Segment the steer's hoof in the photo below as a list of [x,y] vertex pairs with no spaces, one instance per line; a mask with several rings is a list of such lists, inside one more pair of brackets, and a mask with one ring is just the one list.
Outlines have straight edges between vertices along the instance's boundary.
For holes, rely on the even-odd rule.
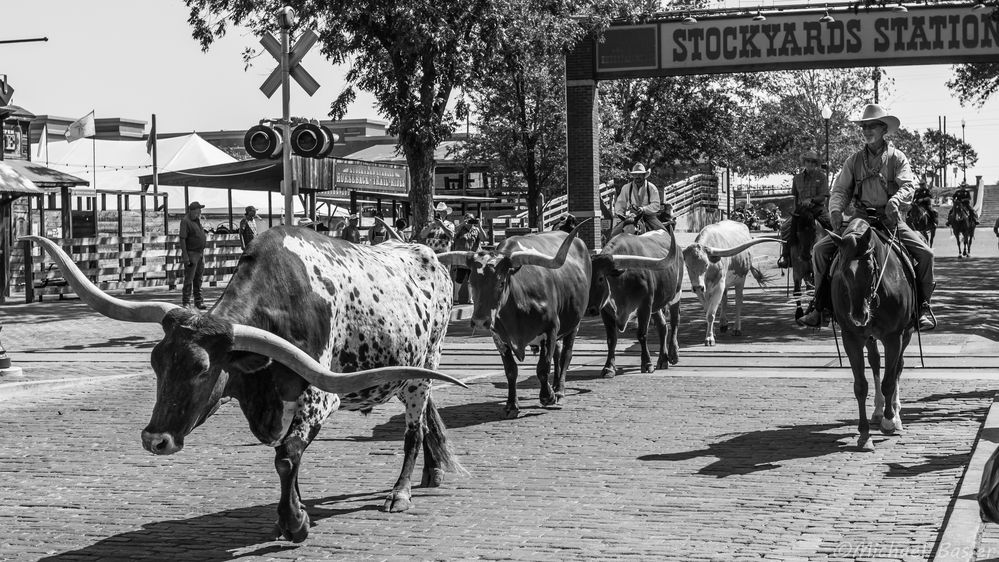
[[900,416],[897,416],[893,419],[883,418],[880,425],[881,431],[884,435],[893,435],[902,431],[903,429]]
[[670,362],[666,359],[668,358],[660,357],[657,361],[656,366],[656,370],[664,369],[668,369],[669,363]]
[[399,492],[392,492],[387,498],[382,508],[382,511],[387,512],[403,512],[409,510],[412,506],[411,498],[410,494]]
[[710,347],[715,345],[715,340],[714,338],[710,338],[705,340],[705,345]]
[[308,536],[310,527],[310,519],[308,513],[303,510],[301,522],[293,522],[298,524],[296,528],[282,528],[280,520],[276,525],[279,536],[294,543],[300,543],[306,540]]
[[742,336],[742,333],[740,329],[734,329],[732,333],[733,336]]
[[869,433],[865,433],[858,436],[857,446],[858,450],[865,452],[872,452],[876,449],[873,441],[871,438]]
[[445,477],[445,473],[442,469],[436,468],[432,469],[428,469],[425,467],[422,475],[421,486],[424,487],[439,487],[443,484]]
[[519,408],[504,408],[504,418],[509,420],[510,419],[514,419],[518,418],[520,412]]
[[728,329],[728,325],[726,324],[724,324],[719,327],[719,332],[722,333],[726,333]]
[[651,361],[647,362],[643,362],[641,366],[641,372],[644,373],[650,373],[654,372],[654,370]]
[[542,406],[545,407],[549,407],[554,405],[558,402],[554,396],[549,396],[547,397],[542,397],[539,399]]

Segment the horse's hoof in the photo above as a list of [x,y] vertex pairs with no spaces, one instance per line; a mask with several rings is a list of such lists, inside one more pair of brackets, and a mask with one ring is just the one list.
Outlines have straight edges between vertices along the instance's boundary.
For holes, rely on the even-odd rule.
[[668,369],[669,365],[669,361],[665,358],[660,357],[657,361],[656,366],[656,370],[664,369]]
[[519,414],[519,408],[505,408],[504,411],[504,418],[509,420],[518,418]]
[[882,434],[887,435],[895,435],[903,430],[901,419],[897,415],[894,420],[886,418],[882,419],[880,426]]
[[412,506],[411,498],[410,495],[392,491],[383,505],[382,511],[387,512],[401,512],[409,510]]
[[871,419],[870,420],[870,425],[878,427],[881,425],[883,419],[883,415],[872,415]]
[[674,365],[678,364],[679,360],[678,352],[674,349],[670,349],[667,354],[667,359],[670,364]]
[[545,397],[539,397],[540,404],[544,407],[548,407],[553,405],[557,403],[556,398],[552,395]]
[[737,329],[735,330],[733,330],[732,335],[735,336],[742,336],[742,334],[741,330]]
[[712,337],[712,339],[706,339],[705,341],[705,345],[708,346],[713,346],[715,345],[715,341]]
[[604,378],[612,378],[616,376],[616,367],[604,367],[600,375]]
[[723,333],[727,332],[728,328],[728,325],[721,325],[719,328],[719,332],[722,333]]
[[641,372],[644,373],[650,373],[654,372],[651,361],[647,362],[643,362],[641,366]]
[[303,510],[302,513],[302,520],[296,529],[281,529],[280,521],[277,525],[281,535],[284,538],[294,543],[301,543],[307,539],[311,525],[309,516],[307,512]]
[[869,433],[866,434],[861,434],[858,438],[857,444],[857,448],[861,451],[866,452],[872,452],[876,449],[873,441],[870,437]]

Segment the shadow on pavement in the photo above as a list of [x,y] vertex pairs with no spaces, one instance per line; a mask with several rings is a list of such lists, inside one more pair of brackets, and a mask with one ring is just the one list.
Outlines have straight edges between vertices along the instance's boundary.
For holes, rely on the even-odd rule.
[[704,456],[718,458],[718,460],[698,470],[698,474],[715,476],[722,478],[778,468],[780,461],[824,456],[847,450],[841,440],[855,435],[853,431],[846,433],[828,433],[832,430],[843,430],[845,426],[856,423],[843,421],[839,423],[788,426],[777,429],[744,433],[722,442],[710,444],[707,449],[703,449],[676,453],[644,455],[637,458],[644,461],[665,461],[670,462],[690,460]]
[[914,477],[923,474],[936,471],[952,469],[965,466],[968,462],[971,456],[971,452],[966,453],[926,457],[926,459],[922,464],[907,466],[897,463],[888,463],[889,470],[885,475],[890,478],[909,477]]
[[[90,559],[128,560],[133,559],[147,559],[157,553],[167,558],[183,553],[205,562],[231,560],[247,556],[261,556],[295,549],[299,546],[286,542],[273,540],[277,535],[274,523],[278,504],[272,503],[217,512],[187,519],[154,522],[143,525],[141,530],[131,531],[105,538],[92,545],[40,559],[46,561]],[[314,528],[318,521],[344,514],[379,509],[384,494],[369,492],[334,496],[311,500],[303,500]],[[361,506],[346,508],[334,507],[337,503],[360,498],[370,498],[370,502]],[[252,552],[243,550],[256,547]]]

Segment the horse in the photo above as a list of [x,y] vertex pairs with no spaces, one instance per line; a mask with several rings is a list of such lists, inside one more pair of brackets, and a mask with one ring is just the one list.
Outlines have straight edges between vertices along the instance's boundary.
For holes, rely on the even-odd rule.
[[969,257],[970,249],[975,233],[975,224],[972,219],[969,207],[965,204],[958,203],[954,205],[953,216],[950,222],[958,247],[958,258]]
[[[917,299],[914,287],[914,273],[890,245],[882,239],[869,222],[861,218],[854,218],[841,235],[830,233],[840,252],[831,268],[831,298],[834,317],[841,327],[844,345],[854,376],[854,393],[859,406],[858,448],[865,451],[874,451],[874,445],[870,438],[870,423],[878,424],[883,434],[890,435],[903,430],[900,412],[899,381],[904,363],[903,356],[916,324]],[[865,376],[864,353],[865,346],[874,376],[875,388],[874,411],[869,423],[866,412],[868,384]],[[880,361],[876,340],[883,342],[885,363],[883,380],[879,376]]]
[[934,242],[937,223],[930,209],[920,204],[916,204],[911,206],[906,216],[906,222],[912,230],[920,233],[931,248]]
[[811,257],[811,251],[817,239],[816,221],[819,209],[806,206],[801,206],[795,210],[793,217],[795,233],[793,238],[794,242],[789,245],[789,251],[791,258],[791,271],[793,282],[793,296],[797,297],[796,302],[795,319],[801,318],[804,314],[801,301],[802,287],[804,283],[807,289],[814,285]]

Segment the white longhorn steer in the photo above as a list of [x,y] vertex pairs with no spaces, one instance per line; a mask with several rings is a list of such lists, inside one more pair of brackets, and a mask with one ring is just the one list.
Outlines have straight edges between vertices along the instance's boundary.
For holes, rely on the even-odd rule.
[[781,242],[778,238],[753,238],[745,224],[735,221],[725,220],[718,223],[708,225],[701,230],[694,243],[683,250],[683,256],[693,291],[704,308],[706,315],[706,329],[705,344],[712,347],[715,343],[714,328],[716,311],[721,303],[721,332],[725,332],[728,326],[726,307],[728,289],[734,286],[736,306],[734,335],[741,336],[741,312],[743,300],[743,291],[747,275],[751,273],[761,285],[766,283],[766,278],[752,263],[752,254],[748,249],[753,245],[765,242]]

